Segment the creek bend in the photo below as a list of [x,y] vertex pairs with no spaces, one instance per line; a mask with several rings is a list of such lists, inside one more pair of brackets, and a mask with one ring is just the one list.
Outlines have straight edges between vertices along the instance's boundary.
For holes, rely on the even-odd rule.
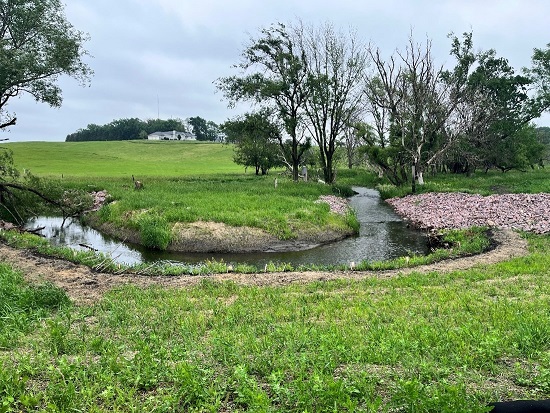
[[111,256],[115,262],[128,264],[149,263],[157,261],[194,264],[213,259],[230,263],[245,263],[261,267],[270,262],[290,263],[294,266],[303,265],[330,265],[356,263],[366,260],[373,261],[386,260],[410,254],[424,254],[428,252],[427,240],[424,233],[410,228],[393,210],[389,205],[382,200],[376,190],[359,187],[353,187],[357,194],[350,198],[350,205],[355,210],[360,226],[359,234],[339,241],[300,251],[237,253],[191,253],[153,250],[137,245],[122,242],[83,225],[76,219],[68,219],[62,228],[62,217],[39,217],[28,221],[26,228],[46,227],[40,232],[54,245],[70,247],[77,250],[85,250],[89,247]]

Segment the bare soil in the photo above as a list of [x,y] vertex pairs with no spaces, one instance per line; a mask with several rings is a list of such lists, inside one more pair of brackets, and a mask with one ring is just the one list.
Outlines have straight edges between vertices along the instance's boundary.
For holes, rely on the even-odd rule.
[[494,235],[495,248],[483,254],[438,262],[434,264],[397,270],[379,271],[303,272],[240,274],[231,273],[202,276],[148,276],[132,274],[124,274],[116,275],[96,272],[85,266],[74,264],[63,260],[42,256],[29,250],[19,250],[0,243],[0,261],[8,263],[21,272],[29,282],[51,282],[64,290],[76,304],[92,304],[98,300],[109,290],[120,285],[131,284],[142,287],[157,285],[168,288],[184,288],[196,285],[205,279],[216,281],[231,281],[244,285],[271,286],[339,279],[360,279],[369,277],[388,278],[413,272],[427,273],[435,271],[444,272],[463,270],[479,265],[489,264],[528,254],[527,241],[514,231],[508,230],[495,230]]
[[[334,242],[345,238],[353,234],[352,230],[321,230],[314,228],[298,231],[295,238],[287,240],[282,240],[262,229],[244,226],[236,227],[221,223],[201,221],[189,223],[176,223],[172,229],[174,239],[167,247],[167,251],[180,251],[194,253],[225,253],[229,252],[238,253],[284,251],[295,251],[313,248],[322,244]],[[138,244],[142,244],[138,231],[116,227],[109,223],[99,223],[92,214],[88,219],[88,225],[103,233],[118,239]]]

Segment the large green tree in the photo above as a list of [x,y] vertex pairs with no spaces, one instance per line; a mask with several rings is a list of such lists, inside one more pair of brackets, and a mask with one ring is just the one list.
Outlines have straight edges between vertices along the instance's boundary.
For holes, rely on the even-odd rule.
[[[88,37],[82,32],[77,30],[66,20],[63,5],[59,0],[0,0],[0,130],[16,124],[17,119],[15,114],[8,112],[7,107],[10,100],[26,93],[30,94],[39,102],[43,102],[55,107],[60,106],[62,102],[62,92],[57,82],[61,75],[68,75],[84,83],[88,81],[93,71],[81,60],[87,53],[83,46]],[[32,201],[29,196],[40,199],[61,208],[65,216],[75,198],[71,196],[63,197],[58,193],[47,196],[49,191],[42,181],[38,180],[27,173],[21,177],[14,165],[11,153],[4,148],[0,152],[0,215],[4,218],[21,223],[25,215],[23,211]]]
[[530,79],[535,91],[534,104],[534,111],[533,116],[537,118],[537,113],[541,113],[550,107],[550,43],[548,43],[544,49],[540,48],[535,48],[532,57],[532,63],[530,68],[524,68],[523,71]]
[[258,38],[253,38],[243,53],[243,59],[239,66],[245,74],[219,79],[218,85],[232,104],[237,101],[250,101],[262,107],[270,108],[276,115],[286,135],[280,135],[279,143],[294,180],[298,180],[300,164],[304,163],[304,156],[311,145],[310,140],[314,140],[319,151],[319,157],[325,181],[332,184],[334,177],[334,158],[337,146],[345,137],[346,128],[360,111],[362,92],[361,85],[367,61],[365,50],[352,32],[345,34],[338,31],[329,23],[318,27],[306,27],[300,22],[290,25],[277,24],[263,30]]
[[232,105],[240,101],[248,101],[265,108],[270,108],[277,116],[286,135],[280,135],[279,144],[292,173],[293,180],[297,181],[299,177],[299,168],[304,154],[310,146],[310,139],[305,136],[304,117],[305,104],[309,92],[307,86],[308,74],[306,57],[300,44],[300,39],[296,37],[294,32],[281,23],[262,30],[259,36],[251,39],[249,44],[242,53],[242,59],[238,66],[244,73],[230,77],[220,78],[217,82],[217,86]]
[[461,39],[452,35],[451,55],[456,59],[456,66],[448,71],[434,63],[428,41],[424,46],[418,45],[410,38],[408,48],[384,60],[379,49],[371,48],[370,53],[375,69],[374,75],[368,79],[366,88],[370,104],[368,106],[382,138],[368,143],[371,160],[376,163],[396,185],[411,181],[413,192],[417,182],[422,183],[422,171],[448,162],[455,171],[469,172],[477,167],[498,168],[504,171],[514,168],[522,168],[536,161],[536,154],[540,149],[529,123],[550,107],[550,101],[547,83],[550,78],[550,53],[544,50],[535,50],[532,69],[524,69],[524,74],[517,74],[506,59],[497,56],[494,50],[474,52],[471,33],[465,33]]
[[541,144],[543,148],[542,152],[539,155],[539,165],[544,166],[545,163],[550,161],[550,127],[539,127],[535,129],[537,139],[537,142]]
[[68,75],[84,83],[88,81],[93,71],[81,60],[87,53],[83,46],[88,37],[84,33],[75,29],[66,19],[63,4],[58,0],[0,0],[0,129],[15,125],[17,120],[16,115],[8,112],[7,106],[10,99],[26,93],[30,94],[38,101],[57,107],[62,104],[62,92],[57,83],[60,75]]
[[235,148],[234,159],[235,163],[248,167],[254,167],[256,175],[266,175],[271,168],[282,165],[278,143],[281,133],[277,125],[270,121],[269,115],[264,112],[257,112],[255,113],[248,113],[239,118],[227,121],[222,126],[222,130],[226,136],[226,141],[235,144]]
[[220,138],[220,132],[219,127],[216,123],[212,121],[208,121],[202,117],[196,116],[187,119],[188,124],[191,126],[193,133],[198,141],[218,141]]
[[[461,120],[459,127],[460,139],[458,146],[459,151],[454,151],[453,167],[466,172],[479,167],[486,169],[495,168],[505,171],[512,169],[521,169],[538,162],[541,158],[536,154],[544,149],[537,140],[535,130],[528,125],[550,107],[549,91],[544,80],[548,81],[548,73],[541,71],[535,74],[536,64],[549,65],[550,55],[539,51],[541,55],[538,59],[536,51],[533,58],[534,69],[524,69],[522,74],[516,72],[507,59],[498,56],[494,50],[478,52],[475,56],[475,66],[467,76],[464,98],[456,111],[456,118]],[[545,64],[543,58],[549,59]]]

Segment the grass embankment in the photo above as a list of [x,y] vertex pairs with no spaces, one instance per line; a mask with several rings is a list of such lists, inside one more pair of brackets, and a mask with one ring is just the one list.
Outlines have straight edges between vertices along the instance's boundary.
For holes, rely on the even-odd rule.
[[139,232],[142,244],[151,247],[165,249],[169,243],[178,237],[177,230],[173,227],[177,223],[189,223],[198,221],[223,223],[230,226],[239,227],[247,226],[261,229],[281,240],[291,239],[305,233],[319,233],[331,230],[346,233],[357,229],[357,221],[353,215],[341,216],[331,213],[328,204],[315,202],[321,195],[332,194],[332,187],[315,183],[302,183],[298,185],[287,179],[280,179],[277,188],[274,187],[274,177],[266,177],[227,175],[208,175],[210,176],[179,178],[149,178],[144,181],[144,189],[139,191],[124,186],[121,180],[102,181],[103,187],[107,189],[116,201],[104,207],[98,215],[100,222],[108,222],[119,228],[128,228]]
[[[340,236],[357,231],[357,222],[353,214],[341,216],[330,213],[328,204],[315,202],[319,196],[333,193],[333,187],[309,182],[298,185],[279,175],[259,177],[244,173],[243,168],[232,163],[232,146],[210,143],[150,141],[125,141],[116,142],[55,143],[45,142],[18,143],[4,145],[14,152],[14,160],[19,167],[28,169],[34,174],[54,180],[64,187],[88,190],[107,190],[116,202],[104,208],[95,223],[104,224],[112,235],[142,243],[146,246],[159,249],[174,248],[181,235],[181,228],[176,227],[176,223],[189,223],[197,221],[223,223],[229,226],[258,228],[280,240],[309,237],[313,240],[330,231]],[[132,177],[143,182],[143,190],[134,190]],[[274,185],[274,177],[278,176],[278,187]]]
[[[550,192],[550,167],[524,171],[519,171],[515,170],[504,173],[496,170],[491,170],[486,173],[481,171],[474,173],[470,177],[460,174],[441,174],[426,177],[426,181],[425,185],[415,187],[418,193],[429,192],[460,192],[474,194],[487,195],[503,193],[533,193]],[[377,187],[380,191],[382,197],[388,198],[407,195],[411,193],[410,186],[397,187],[387,184],[379,184]]]
[[63,299],[37,301],[32,308],[18,297],[27,289],[10,269],[0,266],[1,289],[19,293],[1,295],[0,405],[4,411],[36,410],[45,411],[249,411],[282,412],[324,411],[481,412],[485,404],[498,399],[550,397],[550,272],[550,236],[531,236],[531,255],[488,267],[445,274],[417,274],[391,279],[347,280],[262,288],[207,282],[185,290],[141,289],[129,286],[113,291],[94,306],[66,307]]

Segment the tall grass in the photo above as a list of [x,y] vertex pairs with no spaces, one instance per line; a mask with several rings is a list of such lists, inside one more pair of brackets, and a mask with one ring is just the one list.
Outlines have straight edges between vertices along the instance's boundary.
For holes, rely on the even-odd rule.
[[[531,193],[550,192],[550,169],[541,168],[527,171],[509,171],[505,173],[495,170],[491,170],[487,172],[477,172],[469,176],[462,174],[454,174],[448,173],[431,176],[427,176],[425,185],[415,187],[418,193],[427,192],[460,192],[485,195],[504,193]],[[396,187],[387,183],[382,182],[376,185],[384,199],[411,194],[411,186],[407,185],[400,187]]]
[[281,239],[295,238],[300,231],[320,232],[328,230],[346,231],[357,230],[356,215],[342,216],[330,213],[328,204],[315,202],[320,195],[332,194],[333,190],[331,186],[314,183],[296,183],[280,177],[276,189],[273,177],[240,176],[234,175],[212,175],[182,178],[150,178],[143,181],[144,189],[137,192],[122,179],[102,179],[100,183],[65,180],[65,184],[78,185],[83,188],[89,184],[98,189],[107,189],[116,201],[104,207],[98,214],[101,221],[112,223],[120,228],[129,228],[140,232],[142,240],[146,240],[147,245],[162,248],[172,238],[171,229],[176,222],[185,223],[199,221],[224,223],[230,226],[248,226],[262,229]]
[[46,316],[52,311],[70,305],[67,295],[61,290],[49,283],[37,285],[27,285],[23,280],[21,274],[13,270],[5,264],[0,264],[0,351],[16,346],[20,335],[27,334],[35,328],[37,321]]

